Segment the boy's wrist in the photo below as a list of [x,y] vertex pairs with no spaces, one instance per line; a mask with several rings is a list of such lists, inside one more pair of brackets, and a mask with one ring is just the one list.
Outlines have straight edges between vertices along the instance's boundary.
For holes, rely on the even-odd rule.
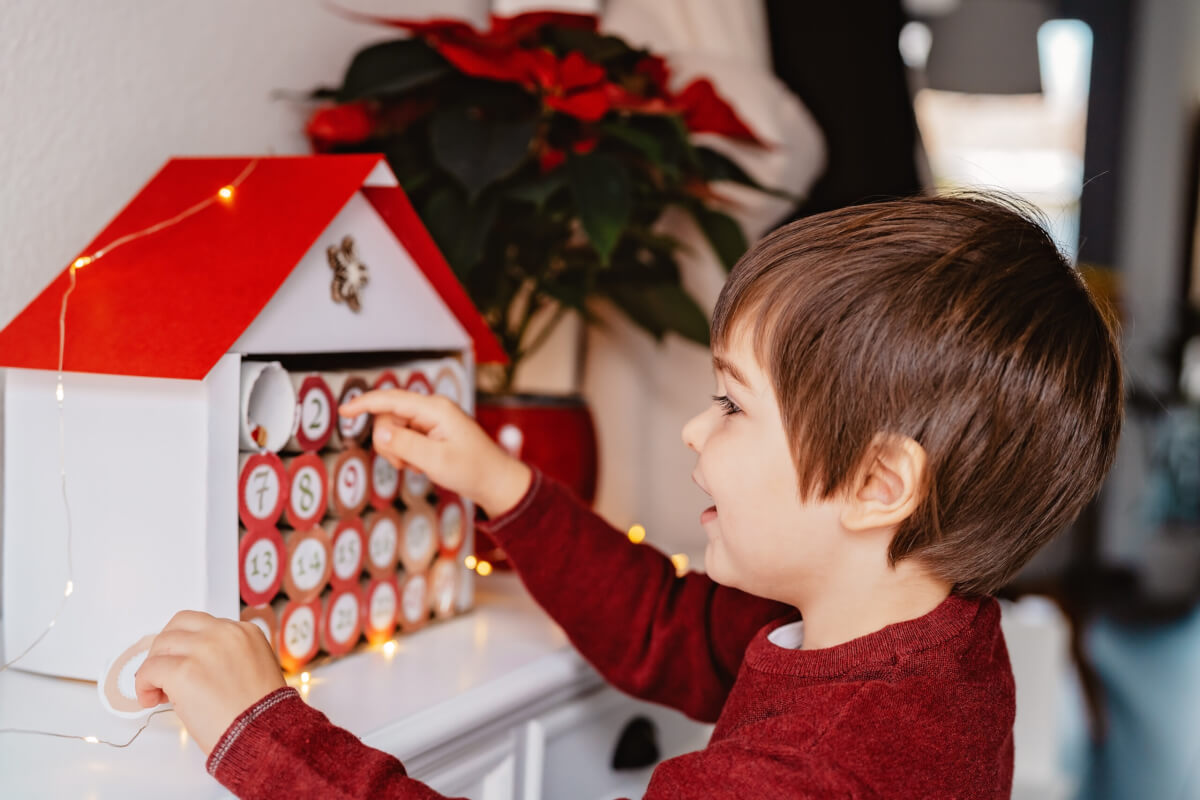
[[529,466],[514,458],[509,458],[487,478],[487,489],[475,500],[491,520],[496,519],[514,508],[527,493],[532,482],[533,474]]

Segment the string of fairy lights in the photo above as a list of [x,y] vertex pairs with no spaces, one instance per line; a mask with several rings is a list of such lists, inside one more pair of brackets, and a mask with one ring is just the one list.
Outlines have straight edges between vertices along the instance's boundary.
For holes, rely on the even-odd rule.
[[[57,405],[58,451],[60,489],[65,515],[65,534],[67,573],[63,594],[51,619],[26,648],[13,658],[0,665],[0,673],[5,672],[23,659],[41,643],[59,621],[67,602],[74,592],[73,527],[69,501],[65,451],[65,396],[64,365],[67,314],[70,298],[77,285],[76,272],[93,264],[120,247],[171,227],[215,204],[232,202],[235,192],[258,165],[258,159],[253,159],[230,183],[223,186],[217,191],[171,217],[120,237],[97,250],[76,258],[68,267],[68,284],[62,296],[58,325],[58,343],[55,396]],[[140,728],[126,742],[115,742],[97,737],[18,728],[0,728],[0,733],[19,733],[80,740],[91,744],[103,744],[118,748],[128,747],[164,709],[150,714]]]
[[[73,528],[68,491],[65,448],[65,377],[64,362],[69,300],[77,286],[76,272],[95,263],[118,248],[172,227],[218,203],[231,204],[236,191],[255,169],[260,160],[254,159],[227,185],[171,217],[117,238],[102,248],[76,258],[68,267],[68,284],[62,295],[58,325],[58,340],[55,394],[57,409],[59,481],[65,518],[66,578],[63,592],[53,616],[37,636],[16,656],[0,665],[0,673],[5,672],[23,659],[39,645],[56,625],[74,591]],[[115,748],[128,748],[149,725],[153,718],[169,709],[160,709],[149,714],[143,724],[123,743],[88,735],[79,735],[23,728],[0,728],[0,733],[15,733],[77,740],[92,744],[103,744]],[[466,567],[485,577],[493,572],[493,564],[469,554],[463,561]],[[634,524],[626,531],[630,541],[636,544],[645,541],[646,533],[644,526]],[[685,573],[689,564],[687,554],[677,553],[670,557],[679,575]],[[398,648],[393,639],[383,645],[383,654],[390,659]],[[304,671],[299,677],[300,689],[305,690],[310,686],[310,674]]]

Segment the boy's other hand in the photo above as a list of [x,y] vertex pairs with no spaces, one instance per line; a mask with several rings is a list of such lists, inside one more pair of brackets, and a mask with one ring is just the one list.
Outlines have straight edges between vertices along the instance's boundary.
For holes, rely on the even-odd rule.
[[251,623],[217,618],[203,612],[183,611],[176,614],[155,638],[145,661],[136,674],[135,686],[139,703],[146,708],[169,701],[189,732],[207,756],[239,714],[271,692],[286,685],[272,649],[259,628]]
[[493,519],[516,505],[527,491],[532,479],[530,468],[501,449],[471,417],[449,398],[396,389],[371,391],[341,406],[338,413],[352,417],[367,411],[374,415],[373,443],[376,450],[398,469],[408,467],[424,472],[432,482],[473,500]]

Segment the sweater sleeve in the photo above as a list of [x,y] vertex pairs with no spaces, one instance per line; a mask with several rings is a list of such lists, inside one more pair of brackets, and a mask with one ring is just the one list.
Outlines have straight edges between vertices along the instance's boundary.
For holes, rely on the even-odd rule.
[[206,769],[223,785],[242,800],[273,800],[280,797],[318,797],[334,800],[377,798],[385,800],[448,800],[421,782],[408,777],[402,764],[392,756],[365,745],[351,733],[332,724],[325,715],[305,703],[294,688],[283,688],[273,692],[242,713],[231,725],[209,755]]
[[795,609],[719,585],[695,571],[678,578],[672,560],[650,546],[631,543],[627,537],[581,504],[567,489],[535,469],[531,486],[520,502],[504,515],[478,525],[503,547],[533,598],[559,623],[580,653],[614,686],[637,697],[675,708],[700,721],[716,721],[730,691],[748,643],[765,624]]

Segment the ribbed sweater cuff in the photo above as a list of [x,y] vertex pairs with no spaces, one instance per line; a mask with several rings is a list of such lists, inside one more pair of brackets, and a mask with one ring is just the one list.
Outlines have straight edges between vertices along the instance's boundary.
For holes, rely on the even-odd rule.
[[270,693],[239,715],[223,735],[211,752],[206,765],[207,771],[221,783],[231,789],[239,784],[242,778],[259,764],[265,750],[273,746],[272,733],[280,719],[290,719],[293,726],[297,717],[306,711],[319,714],[304,703],[296,689],[289,687],[282,687]]
[[[522,498],[509,510],[494,519],[478,522],[477,527],[485,532],[501,547],[507,547],[513,537],[517,535],[522,528],[527,528],[541,517],[550,501],[553,490],[549,481],[538,468],[531,466],[532,478],[529,486]],[[518,525],[511,524],[519,520],[524,524]]]

